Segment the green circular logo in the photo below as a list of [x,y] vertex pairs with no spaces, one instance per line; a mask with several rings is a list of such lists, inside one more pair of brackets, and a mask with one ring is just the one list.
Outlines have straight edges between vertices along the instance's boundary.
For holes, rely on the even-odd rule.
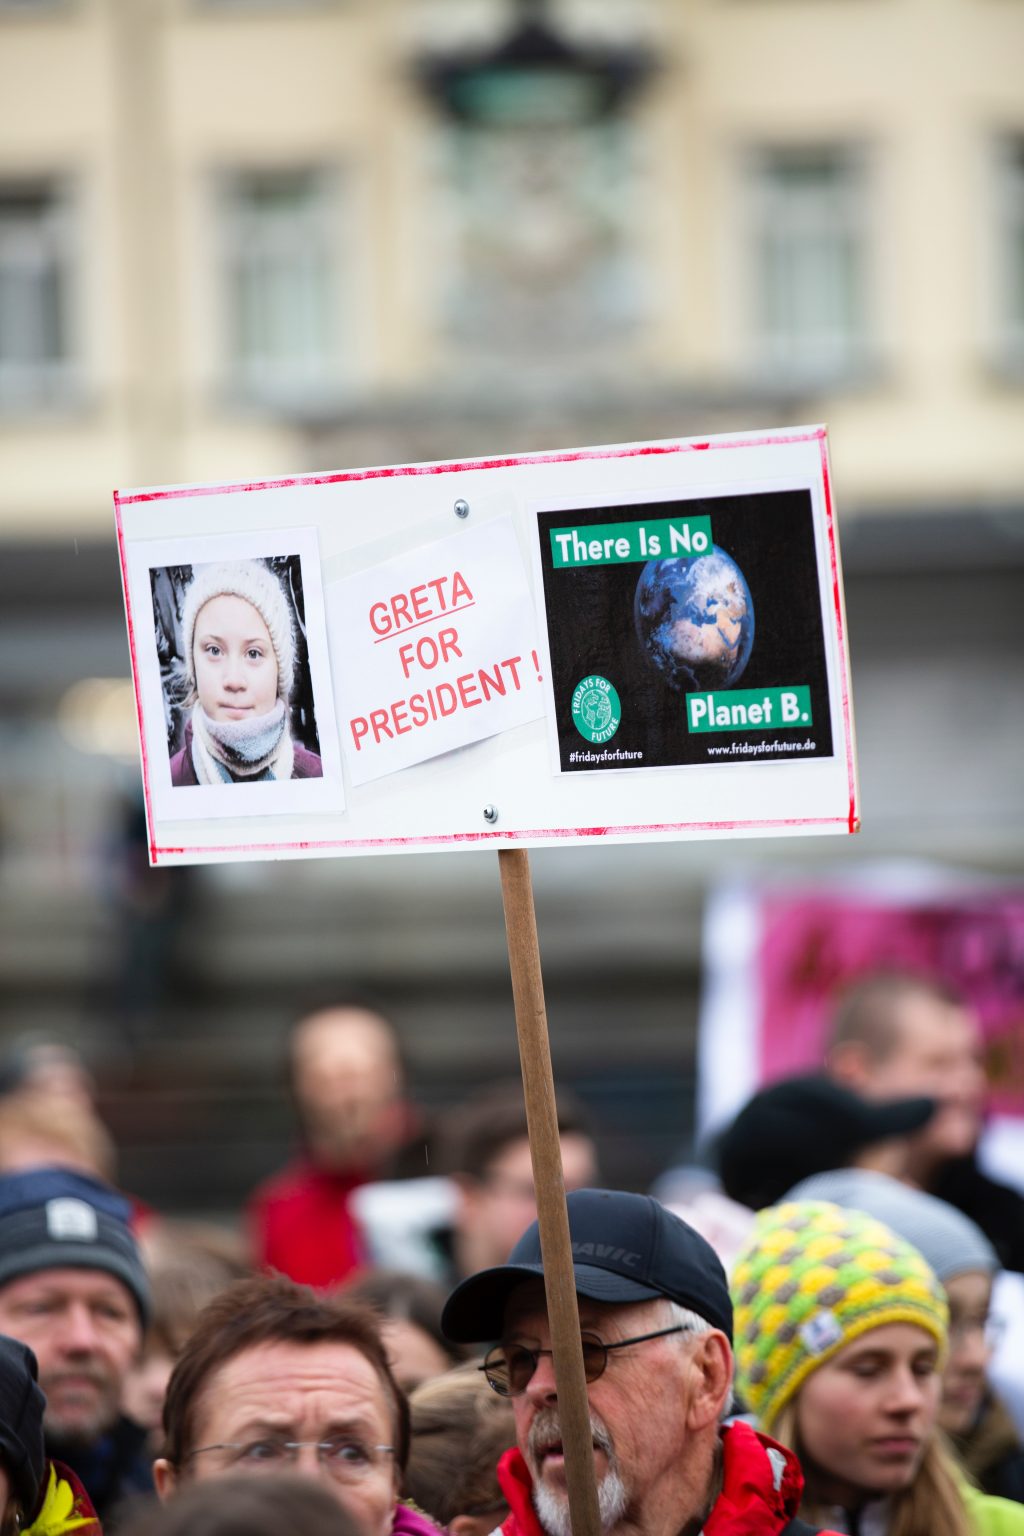
[[575,727],[582,737],[592,743],[604,743],[611,739],[618,729],[621,722],[621,706],[619,696],[614,686],[606,678],[596,675],[592,675],[580,680],[572,695],[572,716]]

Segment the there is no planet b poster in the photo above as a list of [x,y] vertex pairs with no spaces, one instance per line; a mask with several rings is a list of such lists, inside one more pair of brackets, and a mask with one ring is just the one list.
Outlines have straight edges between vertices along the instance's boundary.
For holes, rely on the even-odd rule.
[[572,772],[833,756],[824,634],[818,587],[812,502],[807,489],[795,489],[539,512],[540,552],[561,771]]

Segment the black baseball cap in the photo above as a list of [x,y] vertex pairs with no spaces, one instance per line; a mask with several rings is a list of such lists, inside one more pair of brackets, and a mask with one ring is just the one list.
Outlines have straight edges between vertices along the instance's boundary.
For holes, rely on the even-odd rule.
[[[696,1313],[732,1338],[732,1308],[725,1271],[715,1251],[700,1234],[650,1196],[602,1190],[577,1190],[566,1197],[576,1290],[579,1295],[598,1301],[623,1304],[664,1297]],[[544,1274],[538,1223],[532,1223],[513,1250],[506,1265],[484,1270],[461,1283],[448,1299],[442,1317],[442,1330],[453,1342],[486,1342],[500,1337],[507,1300],[518,1285]]]
[[846,1166],[861,1148],[893,1137],[911,1134],[929,1122],[937,1107],[936,1100],[925,1096],[884,1101],[867,1100],[821,1073],[780,1080],[755,1094],[718,1138],[715,1155],[725,1194],[756,1211],[779,1201],[796,1184],[810,1175]]

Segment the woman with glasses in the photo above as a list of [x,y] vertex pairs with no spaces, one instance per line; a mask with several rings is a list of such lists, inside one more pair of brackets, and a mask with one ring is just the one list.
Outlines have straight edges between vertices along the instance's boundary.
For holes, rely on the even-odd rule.
[[395,1379],[381,1335],[379,1319],[371,1309],[337,1296],[323,1297],[278,1275],[241,1280],[223,1291],[204,1308],[172,1371],[164,1407],[165,1454],[153,1465],[157,1495],[167,1504],[193,1486],[213,1488],[222,1478],[244,1476],[255,1482],[283,1474],[300,1475],[318,1483],[355,1522],[360,1536],[439,1536],[433,1524],[399,1500],[409,1444],[408,1404]]
[[943,1374],[938,1421],[972,1480],[985,1492],[1024,1503],[1024,1450],[1012,1419],[990,1386],[986,1374],[999,1337],[1001,1320],[991,1314],[993,1280],[999,1268],[997,1254],[986,1236],[972,1220],[950,1204],[874,1171],[851,1168],[813,1176],[794,1188],[788,1200],[825,1200],[872,1215],[915,1246],[928,1262],[945,1289],[949,1310],[949,1350]]
[[738,1389],[762,1429],[798,1454],[806,1479],[801,1515],[855,1536],[1008,1536],[1024,1532],[1024,1507],[971,1489],[945,1448],[938,1426],[942,1369],[948,1353],[948,1308],[941,1284],[918,1250],[872,1216],[824,1202],[794,1201],[762,1210],[732,1273]]

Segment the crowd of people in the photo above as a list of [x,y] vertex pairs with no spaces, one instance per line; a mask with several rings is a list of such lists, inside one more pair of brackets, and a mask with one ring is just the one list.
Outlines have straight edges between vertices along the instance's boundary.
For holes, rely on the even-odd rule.
[[[572,1524],[527,1122],[520,1085],[492,1084],[446,1115],[430,1177],[402,1177],[402,1150],[416,1128],[393,1026],[365,1002],[346,1001],[308,1011],[290,1032],[290,1079],[302,1135],[297,1159],[253,1193],[242,1231],[171,1220],[116,1188],[116,1150],[96,1116],[88,1074],[70,1050],[27,1042],[0,1067],[0,1535],[189,1536],[571,1536]],[[918,977],[874,976],[841,1001],[821,1072],[763,1088],[714,1141],[702,1169],[669,1169],[651,1194],[602,1188],[598,1144],[582,1106],[566,1094],[557,1109],[600,1525],[615,1536],[1012,1536],[1024,1532],[1024,1361],[1000,1346],[997,1295],[1024,1267],[1024,1195],[985,1176],[976,1157],[985,1093],[974,1020],[962,1002]]]

